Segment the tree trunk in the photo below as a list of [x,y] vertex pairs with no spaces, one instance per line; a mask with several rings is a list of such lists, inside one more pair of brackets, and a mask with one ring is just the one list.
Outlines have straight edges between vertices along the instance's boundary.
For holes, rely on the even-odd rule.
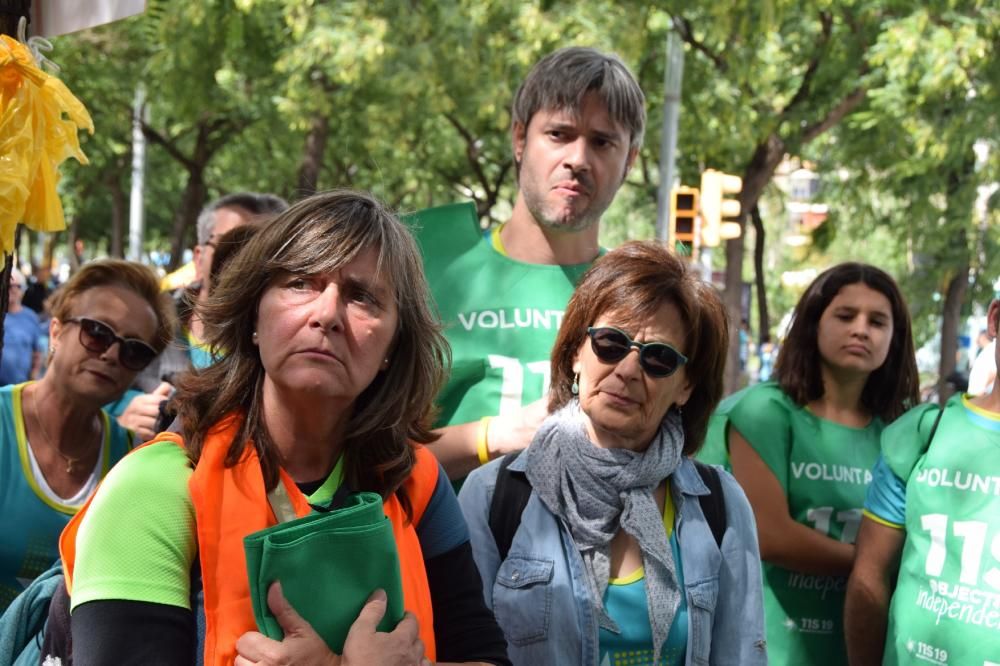
[[[34,251],[34,232],[29,230],[23,234],[25,243],[25,252],[24,256],[27,256],[27,260],[31,267],[32,274],[36,276],[38,269],[38,265],[35,260]],[[22,258],[22,264],[24,261]]]
[[298,194],[303,197],[315,192],[318,184],[318,178],[323,166],[323,159],[329,131],[329,118],[321,112],[316,112],[312,117],[306,138],[303,155],[298,174]]
[[51,267],[53,263],[53,256],[56,243],[61,232],[57,231],[46,235],[43,247],[43,266],[47,267]]
[[758,340],[761,345],[770,341],[769,328],[769,317],[766,288],[764,267],[763,263],[765,243],[765,232],[758,205],[755,205],[750,212],[755,231],[754,263],[758,316]]
[[121,184],[115,176],[106,181],[109,189],[111,207],[110,256],[118,258],[124,258],[123,238],[128,201]]
[[938,385],[939,402],[943,405],[953,392],[948,379],[955,371],[957,363],[958,337],[961,324],[961,310],[968,290],[971,258],[970,254],[969,223],[974,214],[975,188],[968,187],[975,170],[974,151],[968,150],[962,163],[947,173],[946,184],[947,204],[946,219],[955,226],[955,246],[958,251],[955,261],[955,271],[947,285],[942,306],[942,317]]
[[160,146],[167,152],[169,156],[181,164],[188,173],[188,179],[174,217],[172,232],[171,253],[168,270],[175,270],[180,266],[186,244],[185,239],[188,228],[194,223],[207,198],[207,189],[204,179],[205,169],[217,151],[247,126],[244,122],[228,117],[204,118],[198,122],[195,143],[190,156],[184,155],[177,146],[174,140],[161,133],[147,123],[143,123],[143,133],[150,142]]
[[[740,379],[739,358],[739,327],[742,316],[742,306],[741,301],[743,281],[742,276],[744,249],[744,237],[742,233],[739,237],[726,241],[726,270],[724,299],[730,321],[730,335],[724,383],[725,394],[732,393],[739,388]],[[739,195],[742,212],[738,222],[745,227],[746,213],[754,209],[763,191],[785,154],[785,143],[778,137],[772,134],[756,148],[743,176],[743,188]]]
[[945,295],[942,311],[942,315],[938,390],[939,402],[943,405],[951,395],[952,391],[948,386],[948,377],[955,371],[957,363],[958,335],[961,317],[961,311],[968,285],[970,266],[966,259],[948,283]]
[[174,216],[170,261],[168,267],[168,272],[173,271],[180,267],[186,245],[186,236],[191,223],[197,220],[198,215],[207,200],[207,189],[203,179],[204,168],[207,162],[190,171],[188,180],[183,192],[180,204]]
[[76,243],[78,239],[79,227],[79,214],[74,214],[70,222],[68,229],[68,245],[69,249],[70,273],[73,274],[79,269],[82,262],[82,256],[77,252]]

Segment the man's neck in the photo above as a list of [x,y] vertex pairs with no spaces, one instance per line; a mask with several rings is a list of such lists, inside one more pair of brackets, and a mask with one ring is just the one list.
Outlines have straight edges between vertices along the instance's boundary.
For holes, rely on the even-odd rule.
[[1000,415],[1000,388],[995,381],[993,390],[988,393],[972,398],[970,403],[986,411]]
[[581,231],[571,232],[548,229],[538,223],[519,196],[516,202],[510,221],[501,230],[500,237],[507,255],[511,258],[526,263],[556,265],[574,265],[592,262],[599,255],[599,244],[598,239],[599,225],[596,223]]

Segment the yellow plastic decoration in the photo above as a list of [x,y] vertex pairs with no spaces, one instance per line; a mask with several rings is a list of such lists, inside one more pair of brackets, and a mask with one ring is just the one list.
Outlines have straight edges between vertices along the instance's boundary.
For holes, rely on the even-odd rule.
[[59,179],[58,166],[70,156],[84,164],[89,162],[80,147],[77,133],[79,129],[87,129],[92,135],[95,127],[85,107],[61,81],[42,70],[26,45],[6,35],[0,35],[0,245],[5,253],[13,252],[15,226],[20,221],[34,230],[50,232],[65,229],[64,213],[56,190]]

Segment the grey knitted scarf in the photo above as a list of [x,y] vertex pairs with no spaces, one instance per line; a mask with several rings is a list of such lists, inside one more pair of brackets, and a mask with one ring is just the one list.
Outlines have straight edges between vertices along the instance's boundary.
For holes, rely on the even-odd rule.
[[662,515],[652,494],[657,486],[674,472],[680,462],[684,439],[680,415],[675,409],[669,411],[646,451],[639,453],[626,449],[603,449],[591,442],[587,434],[584,417],[576,399],[544,420],[526,453],[526,474],[535,492],[550,511],[564,521],[584,561],[588,583],[600,626],[614,632],[620,631],[604,608],[603,600],[610,574],[610,543],[620,528],[637,540],[642,554],[654,651],[654,663],[658,662],[660,651],[668,635],[680,602],[674,557],[664,529]]

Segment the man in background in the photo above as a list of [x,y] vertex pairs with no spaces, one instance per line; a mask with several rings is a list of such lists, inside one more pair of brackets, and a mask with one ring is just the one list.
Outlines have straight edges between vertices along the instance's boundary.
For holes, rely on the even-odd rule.
[[15,267],[11,272],[8,295],[8,309],[4,322],[2,360],[0,360],[0,386],[21,383],[38,377],[42,359],[41,342],[41,331],[37,314],[32,310],[22,305],[22,299],[27,287],[26,277]]
[[[141,393],[126,394],[122,402],[127,405],[117,416],[119,423],[135,432],[140,440],[152,438],[162,404],[173,392],[172,380],[174,375],[192,368],[202,368],[214,362],[211,350],[202,342],[204,331],[194,307],[208,298],[211,285],[211,271],[215,250],[221,237],[227,232],[252,222],[263,221],[287,209],[288,203],[276,195],[250,192],[240,192],[223,196],[204,207],[197,220],[197,244],[194,249],[195,282],[179,290],[175,296],[178,316],[178,327],[175,333],[175,342],[167,347],[136,379],[135,386]],[[109,411],[114,414],[117,410],[112,407]]]
[[187,342],[188,359],[195,368],[204,367],[212,363],[211,355],[202,342],[204,335],[203,326],[194,309],[195,305],[206,302],[211,288],[211,272],[212,262],[219,239],[227,232],[250,222],[267,218],[283,212],[288,206],[287,202],[275,195],[249,192],[240,192],[221,197],[206,206],[199,215],[197,223],[198,244],[194,248],[193,259],[196,271],[196,280],[186,291],[183,298],[178,298],[178,315],[183,328],[184,338],[177,338]]
[[440,440],[430,446],[452,479],[462,479],[476,466],[505,453],[526,447],[546,413],[550,353],[567,303],[580,276],[602,252],[598,240],[600,220],[623,183],[641,147],[645,122],[644,95],[637,81],[619,57],[588,48],[572,47],[552,52],[537,63],[517,91],[512,108],[511,139],[519,189],[510,219],[485,234],[480,233],[474,205],[462,204],[428,210],[414,215],[429,283],[443,319],[453,354],[452,375],[438,399]]

